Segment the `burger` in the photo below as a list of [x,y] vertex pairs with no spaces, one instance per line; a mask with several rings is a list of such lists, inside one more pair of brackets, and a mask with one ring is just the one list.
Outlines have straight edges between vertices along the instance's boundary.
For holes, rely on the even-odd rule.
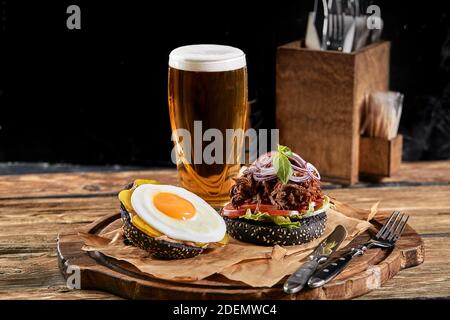
[[162,185],[153,180],[144,180],[140,179],[135,181],[119,193],[121,217],[123,224],[123,232],[127,242],[149,252],[153,257],[161,259],[182,259],[197,256],[209,248],[225,245],[228,241],[225,222],[215,209],[198,196],[182,188],[169,185]]
[[320,182],[320,174],[316,168],[285,146],[278,146],[278,150],[263,155],[248,167],[241,171],[230,191],[230,202],[220,211],[226,223],[228,234],[238,240],[263,245],[297,245],[309,242],[321,236],[324,232],[327,217],[326,212],[330,205],[330,199],[322,193]]

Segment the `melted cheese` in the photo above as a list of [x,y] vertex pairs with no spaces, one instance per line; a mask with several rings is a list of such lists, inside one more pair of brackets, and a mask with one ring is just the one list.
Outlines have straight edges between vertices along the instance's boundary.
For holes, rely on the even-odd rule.
[[149,225],[144,222],[138,215],[133,215],[132,218],[132,224],[141,231],[150,236],[154,237],[158,237],[164,235]]
[[127,189],[129,190],[123,190],[119,193],[118,197],[120,201],[128,212],[130,213],[134,213],[134,210],[132,206],[131,201],[132,189]]
[[132,206],[131,201],[131,196],[135,188],[143,184],[159,184],[158,180],[136,179],[133,184],[133,187],[130,189],[123,190],[119,193],[118,197],[121,202],[125,208],[130,214],[131,218],[131,223],[137,228],[141,231],[150,236],[157,237],[162,236],[163,234],[146,223],[136,214]]
[[226,233],[224,237],[221,241],[217,242],[218,245],[224,246],[229,243],[229,237],[227,233]]

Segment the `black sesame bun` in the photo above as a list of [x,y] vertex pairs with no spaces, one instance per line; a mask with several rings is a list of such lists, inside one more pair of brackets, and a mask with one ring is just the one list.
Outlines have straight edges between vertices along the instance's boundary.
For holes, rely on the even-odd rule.
[[298,245],[307,243],[321,236],[325,229],[325,224],[327,219],[326,212],[322,212],[312,216],[303,218],[300,221],[300,226],[291,228],[279,226],[269,222],[258,221],[236,218],[223,217],[226,223],[228,234],[234,238],[240,241],[269,246],[278,245]]
[[126,238],[131,244],[149,252],[155,258],[167,260],[191,258],[198,255],[205,250],[201,247],[189,245],[179,242],[174,242],[156,238],[146,234],[137,228],[132,224],[130,215],[126,209],[121,205],[121,218],[123,222],[123,231]]

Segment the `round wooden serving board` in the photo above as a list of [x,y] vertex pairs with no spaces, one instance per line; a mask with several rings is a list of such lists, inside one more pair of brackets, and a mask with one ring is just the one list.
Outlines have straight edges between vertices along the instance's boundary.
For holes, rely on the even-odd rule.
[[[401,238],[393,250],[370,249],[364,256],[354,259],[346,270],[332,281],[321,288],[313,289],[305,289],[297,294],[287,295],[281,290],[282,282],[271,288],[254,288],[239,282],[232,281],[220,275],[215,275],[203,280],[194,282],[178,282],[159,279],[140,272],[130,264],[107,257],[98,252],[89,252],[82,251],[83,241],[78,235],[79,231],[98,234],[111,228],[111,223],[117,226],[120,214],[111,214],[96,221],[84,228],[70,233],[59,235],[57,244],[59,264],[61,271],[66,278],[73,274],[74,270],[80,270],[80,281],[81,289],[94,289],[107,291],[125,298],[136,299],[350,299],[367,293],[379,287],[402,269],[411,267],[422,263],[424,259],[424,249],[422,240],[415,230],[407,226]],[[354,241],[334,254],[337,255],[358,243]],[[384,219],[377,218],[373,223],[378,226],[384,223]],[[369,238],[371,234],[367,232],[363,238],[357,238],[361,243]]]

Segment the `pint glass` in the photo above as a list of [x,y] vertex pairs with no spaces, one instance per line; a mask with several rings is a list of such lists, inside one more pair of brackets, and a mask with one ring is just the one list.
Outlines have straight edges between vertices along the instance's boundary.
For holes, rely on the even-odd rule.
[[174,147],[171,158],[176,162],[181,186],[195,193],[215,207],[219,207],[229,200],[228,193],[230,188],[234,183],[233,179],[239,172],[247,108],[247,74],[245,54],[235,47],[216,45],[192,45],[177,48],[170,53],[169,60],[168,92],[170,117]]

